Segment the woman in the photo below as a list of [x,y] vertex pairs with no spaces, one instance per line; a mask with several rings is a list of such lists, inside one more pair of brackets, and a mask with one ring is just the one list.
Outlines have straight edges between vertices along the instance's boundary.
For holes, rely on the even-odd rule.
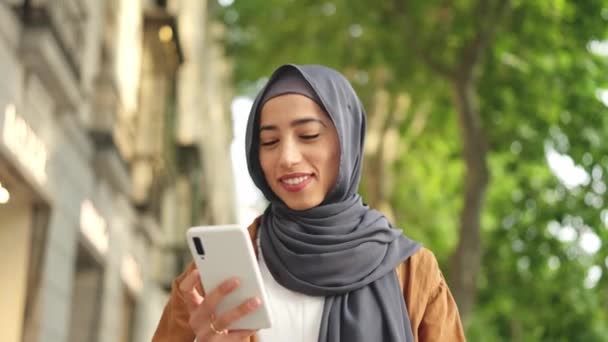
[[251,177],[270,203],[265,213],[252,224],[249,229],[266,286],[274,319],[273,328],[259,331],[228,331],[224,328],[260,306],[260,298],[253,298],[219,317],[215,316],[215,307],[219,301],[238,286],[238,279],[230,279],[218,287],[204,292],[200,284],[197,272],[192,264],[176,281],[155,335],[154,341],[261,341],[464,341],[463,331],[456,306],[432,253],[394,229],[381,213],[367,207],[357,192],[360,180],[366,121],[364,109],[348,81],[337,71],[318,65],[284,65],[276,70],[253,104],[248,123],[246,143],[248,166]]

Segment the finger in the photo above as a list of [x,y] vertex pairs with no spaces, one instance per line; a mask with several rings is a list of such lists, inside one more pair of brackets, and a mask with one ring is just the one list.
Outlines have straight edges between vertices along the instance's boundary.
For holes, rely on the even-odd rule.
[[232,340],[237,341],[242,341],[250,337],[256,333],[258,331],[254,330],[233,330],[235,331],[231,331],[228,335]]
[[236,321],[259,308],[261,304],[261,300],[256,297],[248,299],[235,308],[227,312],[214,322],[213,321],[213,325],[219,330],[225,329],[229,327],[232,323]]
[[192,288],[193,288],[196,282],[197,277],[199,276],[198,271],[197,269],[194,269],[188,273],[184,279],[180,282],[179,287],[180,291],[184,292],[188,291]]
[[196,337],[198,341],[205,341],[212,342],[217,340],[226,341],[236,341],[240,342],[251,336],[255,334],[259,330],[230,330],[227,335],[221,335],[217,334],[210,330],[203,333]]
[[[211,337],[214,333],[210,330],[210,318],[214,315],[218,303],[228,294],[235,290],[239,284],[239,280],[236,278],[232,278],[227,280],[214,289],[210,294],[206,296],[202,304],[198,306],[189,312],[189,323],[195,332],[196,331],[203,336]],[[207,339],[200,338],[201,341]],[[217,327],[214,321],[214,327]]]
[[[195,287],[198,292],[202,295],[204,296],[205,292],[201,282],[200,274],[198,277],[196,277]],[[198,271],[197,272],[198,274]]]
[[215,313],[217,306],[225,296],[234,291],[240,284],[239,278],[230,278],[221,284],[212,291],[205,297],[204,306],[209,313]]
[[198,290],[196,284],[200,284],[199,272],[195,269],[188,274],[182,281],[179,285],[179,289],[182,294],[184,301],[189,312],[193,311],[202,303],[203,299],[202,294],[202,290]]

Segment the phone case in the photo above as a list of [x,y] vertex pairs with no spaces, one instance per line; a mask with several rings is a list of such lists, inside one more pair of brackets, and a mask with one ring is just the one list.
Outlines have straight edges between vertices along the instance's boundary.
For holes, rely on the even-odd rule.
[[216,316],[219,317],[229,310],[236,307],[251,297],[258,296],[262,301],[262,305],[253,312],[232,323],[227,329],[248,329],[257,330],[271,327],[272,321],[267,302],[267,297],[257,261],[248,231],[243,227],[236,225],[222,225],[218,226],[201,226],[188,229],[187,234],[188,245],[200,274],[202,284],[206,292],[210,292],[223,282],[232,277],[240,277],[240,286],[221,301],[216,309]]

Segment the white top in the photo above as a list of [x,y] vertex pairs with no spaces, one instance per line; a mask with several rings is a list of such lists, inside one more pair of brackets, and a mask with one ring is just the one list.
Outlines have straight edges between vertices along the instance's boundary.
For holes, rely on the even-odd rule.
[[264,260],[260,246],[259,238],[257,238],[256,243],[258,247],[258,260],[267,295],[268,306],[272,316],[272,328],[268,329],[259,330],[257,334],[260,342],[317,342],[318,338],[324,303],[324,297],[314,297],[295,292],[288,289],[277,283],[271,274]]

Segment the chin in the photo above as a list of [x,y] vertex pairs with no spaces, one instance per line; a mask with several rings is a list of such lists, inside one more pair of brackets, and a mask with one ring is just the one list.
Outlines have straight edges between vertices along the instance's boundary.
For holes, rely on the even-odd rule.
[[319,205],[322,202],[312,201],[284,201],[284,202],[290,209],[298,211],[302,211],[310,209]]

